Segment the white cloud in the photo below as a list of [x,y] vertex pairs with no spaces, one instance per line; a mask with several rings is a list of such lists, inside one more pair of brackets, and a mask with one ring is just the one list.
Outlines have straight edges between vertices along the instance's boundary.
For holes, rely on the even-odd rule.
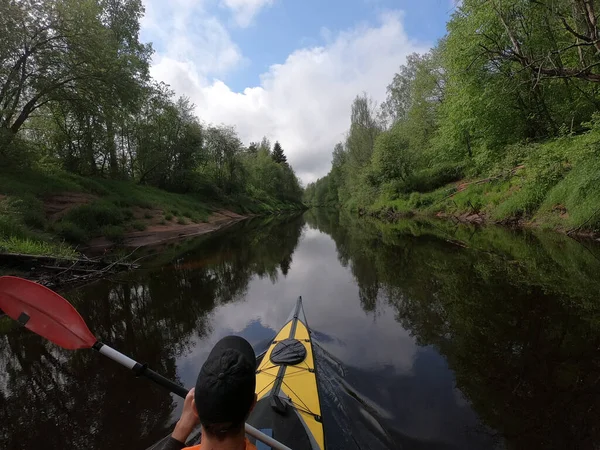
[[[174,18],[173,32],[182,36],[157,53],[151,72],[154,77],[169,84],[177,93],[188,95],[197,107],[197,113],[204,121],[235,125],[244,143],[259,140],[264,135],[281,142],[291,164],[305,183],[324,175],[329,169],[332,149],[336,142],[342,140],[349,125],[350,106],[354,97],[364,91],[368,93],[378,102],[384,100],[387,85],[408,54],[427,51],[428,45],[420,45],[409,38],[404,30],[402,13],[390,11],[382,14],[377,24],[362,24],[353,29],[337,33],[322,31],[326,37],[324,45],[299,49],[290,54],[284,62],[272,65],[261,77],[260,85],[235,92],[217,77],[240,64],[243,59],[241,53],[224,28],[214,18],[204,17],[212,25],[206,29],[197,20],[191,21],[189,12],[181,11]],[[251,11],[268,2],[264,0],[224,0],[233,11]],[[178,0],[199,15],[202,1]]]
[[[216,76],[223,75],[244,61],[239,47],[232,41],[228,31],[219,20],[207,12],[207,0],[173,0],[166,2],[155,0],[143,0],[146,12],[141,22],[143,38],[153,41],[156,52],[153,62],[155,66],[175,63],[178,72],[172,75],[179,78],[178,82],[168,80],[179,93],[184,93],[185,83],[192,78],[201,84],[206,84],[204,77],[209,75]],[[167,81],[163,78],[156,77],[161,81]],[[182,76],[181,71],[188,72]]]
[[272,4],[274,0],[222,0],[222,3],[234,12],[234,18],[239,27],[248,27],[252,22],[255,16],[259,11],[261,9]]

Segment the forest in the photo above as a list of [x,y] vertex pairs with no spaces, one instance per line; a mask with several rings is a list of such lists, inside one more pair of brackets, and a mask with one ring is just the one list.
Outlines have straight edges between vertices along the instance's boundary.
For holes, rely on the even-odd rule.
[[597,22],[600,2],[593,0],[464,0],[454,11],[447,25],[447,34],[427,54],[411,54],[387,86],[387,99],[378,106],[366,92],[357,96],[351,106],[350,127],[344,140],[333,147],[331,171],[326,176],[307,186],[304,199],[310,205],[337,205],[367,214],[390,217],[419,213],[471,217],[498,222],[526,222],[564,230],[595,230],[600,227],[600,113],[600,29]]
[[[0,232],[0,247],[6,248],[17,239],[40,242],[47,235],[57,235],[75,244],[99,232],[98,225],[121,226],[126,219],[117,208],[137,201],[142,208],[160,198],[156,208],[184,202],[188,219],[205,219],[203,215],[194,216],[194,202],[203,205],[238,205],[241,211],[261,212],[301,206],[302,187],[279,142],[272,145],[268,138],[244,145],[234,128],[226,125],[205,123],[195,114],[196,108],[187,97],[177,97],[169,86],[151,78],[149,71],[153,48],[139,39],[140,25],[144,12],[142,0],[8,0],[0,3]],[[47,222],[41,203],[49,194],[66,191],[107,197],[96,211],[86,211],[64,224]],[[165,219],[178,214],[184,220],[176,204],[173,212],[165,211]],[[157,189],[185,196],[176,198],[158,193]]]

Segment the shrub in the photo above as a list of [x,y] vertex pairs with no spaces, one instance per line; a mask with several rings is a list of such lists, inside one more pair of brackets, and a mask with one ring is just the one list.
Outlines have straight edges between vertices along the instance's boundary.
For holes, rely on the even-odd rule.
[[105,187],[98,181],[92,178],[76,176],[77,175],[71,175],[72,179],[78,184],[86,190],[91,193],[96,194],[102,196],[109,195],[110,191]]
[[21,196],[11,198],[8,203],[9,209],[16,213],[20,214],[23,221],[29,227],[37,229],[44,229],[47,225],[47,220],[44,213],[43,204],[38,198],[31,194],[25,194]]
[[68,221],[62,221],[55,224],[53,228],[57,235],[66,241],[73,244],[82,244],[88,241],[89,237],[85,230],[73,223]]
[[410,151],[410,146],[409,141],[404,132],[401,124],[397,124],[388,131],[381,133],[376,139],[372,156],[373,176],[382,182],[386,182],[399,179],[406,179],[412,172],[414,164],[414,159],[413,155]]
[[153,209],[154,207],[153,203],[151,201],[144,199],[139,198],[134,200],[135,201],[135,205],[141,208],[146,209]]
[[165,216],[165,220],[170,221],[174,218],[174,215],[170,213],[167,213]]
[[145,223],[141,222],[135,222],[131,225],[134,229],[139,231],[143,231],[147,229],[147,225]]
[[128,208],[134,206],[135,206],[135,204],[131,199],[125,198],[119,198],[112,201],[112,203],[116,206],[123,208]]
[[29,227],[42,230],[49,224],[43,212],[38,211],[34,210],[30,210],[23,213],[23,222]]
[[73,209],[64,217],[69,221],[74,223],[88,232],[94,232],[103,227],[113,225],[118,225],[124,222],[125,216],[121,210],[113,204],[106,202],[98,202],[90,204],[83,205]]
[[179,217],[177,221],[178,224],[183,225],[187,225],[188,223],[187,219],[184,217]]
[[465,164],[461,163],[447,163],[418,171],[412,174],[402,186],[399,186],[400,192],[406,193],[415,192],[427,193],[435,190],[449,183],[457,181],[463,178],[465,174]]
[[144,214],[144,218],[147,219],[152,219],[153,217],[153,215],[151,213],[147,212]]
[[102,227],[102,235],[111,241],[118,244],[124,242],[125,230],[123,227],[115,225],[111,225]]
[[29,233],[25,226],[14,219],[13,217],[6,215],[0,213],[0,238],[8,238],[12,237],[25,238],[29,236]]

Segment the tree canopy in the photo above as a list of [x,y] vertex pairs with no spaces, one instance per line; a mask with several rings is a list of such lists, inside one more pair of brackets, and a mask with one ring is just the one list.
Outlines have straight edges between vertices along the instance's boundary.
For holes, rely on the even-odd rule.
[[[220,195],[250,195],[259,199],[266,196],[298,202],[302,194],[301,185],[277,142],[271,159],[271,145],[267,138],[246,148],[232,126],[207,124],[195,115],[195,107],[187,97],[177,98],[169,86],[155,81],[148,75],[152,48],[139,40],[140,23],[144,10],[141,0],[9,0],[0,3],[0,27],[3,37],[0,41],[0,163],[5,166],[20,165],[46,170],[58,168],[85,176],[101,176],[135,181],[178,192],[205,192]],[[270,174],[268,180],[258,175]]]
[[277,140],[274,145],[273,150],[271,155],[274,161],[279,164],[287,164],[287,159],[281,146],[279,142]]
[[588,131],[600,106],[600,29],[597,22],[598,0],[545,0],[526,2],[519,0],[464,0],[455,10],[447,26],[448,32],[428,53],[409,55],[387,87],[387,98],[379,108],[363,93],[352,103],[349,132],[344,143],[335,146],[333,163],[330,174],[306,188],[305,201],[314,204],[338,204],[353,208],[367,206],[381,198],[393,199],[422,188],[434,189],[467,173],[473,176],[486,173],[497,167],[511,169],[528,155],[521,153],[515,156],[514,144],[540,142]]

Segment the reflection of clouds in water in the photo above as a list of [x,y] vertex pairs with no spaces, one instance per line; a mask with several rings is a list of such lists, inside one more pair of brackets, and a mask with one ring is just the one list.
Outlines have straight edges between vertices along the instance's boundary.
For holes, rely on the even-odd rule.
[[[367,433],[363,444],[367,444],[372,437],[386,435],[381,426],[395,429],[408,446],[415,443],[414,439],[448,448],[459,448],[465,443],[464,426],[476,423],[476,418],[468,404],[454,385],[454,379],[443,358],[431,347],[418,347],[412,337],[395,319],[395,310],[385,302],[379,302],[376,313],[365,313],[361,306],[357,283],[349,269],[342,267],[338,260],[335,242],[327,235],[313,229],[305,228],[301,241],[292,257],[292,261],[287,278],[280,273],[277,282],[256,276],[251,279],[244,300],[219,306],[211,312],[210,320],[212,332],[203,339],[198,339],[192,351],[178,360],[178,371],[181,379],[188,387],[193,385],[200,367],[217,341],[228,334],[244,335],[254,346],[271,338],[287,319],[297,297],[302,294],[308,323],[317,333],[317,340],[324,350],[342,363],[345,374],[341,377],[335,372],[331,373],[330,387],[336,391],[325,396],[334,402],[334,409],[341,406],[350,414],[347,422],[332,420],[340,430],[357,431],[355,427],[367,427],[373,434]],[[174,419],[180,413],[180,405],[174,413]]]
[[324,348],[346,364],[364,368],[374,366],[389,365],[401,372],[410,371],[417,347],[410,335],[395,321],[393,312],[389,307],[381,305],[380,314],[367,316],[361,307],[356,283],[349,270],[338,263],[335,242],[328,236],[314,229],[306,229],[302,240],[293,256],[293,260],[287,278],[280,274],[276,284],[265,278],[254,277],[251,281],[244,301],[227,304],[216,308],[211,315],[212,332],[207,338],[196,344],[194,349],[179,366],[180,371],[189,364],[197,369],[214,344],[227,334],[241,334],[250,339],[245,331],[249,322],[256,320],[266,327],[276,331],[283,325],[298,296],[303,296],[306,316],[311,327],[332,337],[332,341],[323,343]]

